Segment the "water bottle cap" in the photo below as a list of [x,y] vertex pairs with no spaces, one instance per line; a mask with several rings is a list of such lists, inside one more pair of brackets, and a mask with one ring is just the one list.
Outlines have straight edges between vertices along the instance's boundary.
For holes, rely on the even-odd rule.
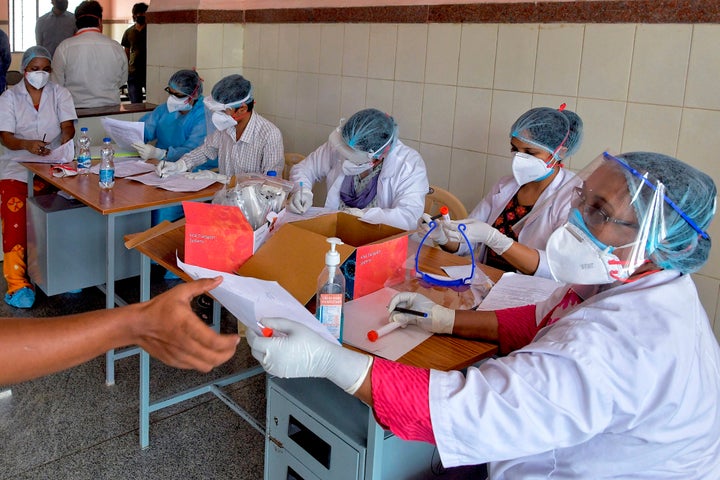
[[277,172],[273,170],[271,170],[267,172],[267,176],[274,177],[278,176],[277,175]]
[[87,132],[88,130],[88,128],[86,127],[82,127],[81,130],[81,132]]
[[104,143],[109,143],[111,142],[111,138],[107,137],[106,137],[102,139]]

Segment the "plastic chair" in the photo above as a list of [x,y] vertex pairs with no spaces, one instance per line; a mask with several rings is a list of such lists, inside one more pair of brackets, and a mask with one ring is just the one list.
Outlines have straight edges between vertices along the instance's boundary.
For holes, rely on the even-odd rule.
[[438,214],[440,209],[443,205],[448,207],[450,216],[454,220],[463,219],[468,217],[468,213],[465,207],[457,197],[449,191],[439,187],[431,185],[428,193],[426,196],[424,212],[429,214],[432,216]]
[[305,156],[299,153],[285,153],[284,156],[285,163],[284,168],[282,174],[282,178],[287,180],[289,179],[290,169],[296,164],[303,160]]
[[15,70],[9,70],[6,75],[6,84],[8,88],[11,86],[18,84],[23,79],[23,75],[22,72]]

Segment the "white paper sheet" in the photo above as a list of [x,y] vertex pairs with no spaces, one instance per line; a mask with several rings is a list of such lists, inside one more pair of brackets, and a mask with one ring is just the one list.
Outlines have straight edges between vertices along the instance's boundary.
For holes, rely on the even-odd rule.
[[108,117],[102,117],[101,122],[103,127],[108,136],[123,150],[133,150],[132,143],[144,143],[144,123],[118,120]]
[[19,162],[48,163],[66,163],[71,162],[74,158],[74,144],[71,139],[64,144],[51,150],[49,155],[43,156],[35,155],[25,150],[10,150],[6,152],[3,158]]
[[310,328],[332,343],[339,343],[331,333],[301,304],[276,282],[257,279],[208,269],[187,264],[177,258],[177,265],[193,279],[223,277],[223,284],[208,292],[216,299],[240,321],[250,329],[261,335],[257,322],[270,317],[280,317],[295,321]]
[[489,293],[478,307],[477,310],[493,310],[528,305],[537,303],[548,298],[553,291],[563,285],[550,279],[526,275],[510,272],[506,272],[492,288]]
[[[120,178],[152,172],[155,170],[155,165],[147,163],[141,160],[134,159],[114,160],[115,170],[115,177]],[[99,164],[95,164],[90,168],[90,173],[99,174]]]
[[207,179],[187,179],[185,175],[179,174],[162,178],[153,172],[147,174],[129,177],[128,178],[142,183],[146,185],[153,186],[167,190],[177,192],[196,192],[204,189],[215,183],[215,180]]
[[399,291],[387,287],[346,303],[344,309],[343,342],[378,356],[394,361],[401,357],[431,336],[432,334],[415,325],[397,329],[380,338],[374,342],[370,342],[367,337],[367,333],[371,330],[376,330],[389,322],[387,307],[391,298]]

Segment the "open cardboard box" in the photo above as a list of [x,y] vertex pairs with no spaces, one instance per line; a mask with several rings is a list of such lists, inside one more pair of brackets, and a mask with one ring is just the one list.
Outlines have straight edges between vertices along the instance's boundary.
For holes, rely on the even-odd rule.
[[330,249],[330,244],[325,240],[330,237],[338,237],[345,243],[337,247],[341,257],[341,268],[346,279],[346,299],[358,298],[375,291],[404,277],[404,265],[407,258],[409,232],[387,225],[366,223],[351,215],[339,212],[306,220],[284,224],[237,270],[237,274],[276,281],[304,305],[314,298],[317,288],[318,277],[325,265],[325,255]]

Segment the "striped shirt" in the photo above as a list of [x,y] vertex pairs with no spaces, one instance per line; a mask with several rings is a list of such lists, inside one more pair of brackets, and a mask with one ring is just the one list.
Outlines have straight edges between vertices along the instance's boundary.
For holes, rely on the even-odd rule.
[[204,144],[181,157],[190,172],[194,167],[204,164],[207,160],[218,159],[219,173],[229,176],[252,172],[265,173],[272,170],[282,173],[284,165],[284,152],[281,132],[274,124],[253,111],[249,121],[239,140],[235,140],[235,126],[222,131],[216,131],[206,137]]

